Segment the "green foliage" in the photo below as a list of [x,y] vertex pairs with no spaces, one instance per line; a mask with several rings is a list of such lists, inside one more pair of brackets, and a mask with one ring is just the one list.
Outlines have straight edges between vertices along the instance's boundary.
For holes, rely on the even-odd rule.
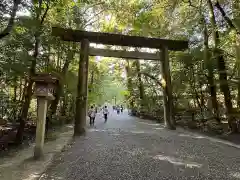
[[[101,1],[92,0],[82,1],[57,0],[51,1],[46,0],[40,1],[36,0],[23,3],[20,11],[28,12],[16,18],[13,30],[9,36],[0,41],[1,54],[0,71],[0,78],[1,86],[5,89],[15,89],[7,94],[9,99],[15,99],[22,101],[25,87],[29,78],[29,70],[34,58],[33,52],[36,39],[36,35],[40,34],[40,42],[37,59],[36,72],[50,72],[60,77],[62,85],[61,99],[58,108],[68,100],[69,110],[74,104],[74,100],[77,94],[79,52],[80,48],[77,43],[64,42],[57,38],[51,36],[51,30],[53,26],[76,29],[81,29],[153,37],[189,40],[189,50],[184,52],[173,52],[169,53],[173,88],[173,93],[179,104],[192,104],[200,109],[198,102],[200,93],[204,100],[202,106],[206,106],[209,99],[209,86],[208,81],[209,69],[213,69],[213,82],[218,85],[216,79],[219,73],[215,54],[213,52],[214,46],[208,6],[206,1],[191,0],[193,1],[167,0],[160,1],[130,0],[117,1],[113,0]],[[126,99],[137,107],[141,104],[139,87],[142,82],[144,89],[144,106],[149,113],[162,109],[162,94],[159,82],[161,78],[161,71],[160,62],[140,61],[140,71],[147,73],[155,78],[141,74],[141,83],[139,79],[139,72],[132,60],[129,64],[129,72],[126,72],[126,62],[121,59],[105,58],[99,59],[90,57],[89,72],[89,103],[103,104],[107,101],[112,103],[116,100],[119,104]],[[216,13],[217,27],[220,33],[219,47],[224,53],[228,76],[232,79],[238,79],[240,70],[239,61],[236,46],[238,40],[235,32],[230,29],[224,21],[220,13]],[[0,29],[4,29],[8,21],[2,14],[10,14],[11,9],[7,1],[3,0],[0,4]],[[224,8],[232,11],[235,23],[238,24],[239,16],[239,5],[231,7],[224,6],[227,1],[220,1]],[[204,53],[204,27],[207,27],[208,43],[208,59]],[[237,88],[231,84],[232,95],[236,96]],[[41,28],[40,24],[45,12],[47,12]],[[229,18],[233,16],[226,11]],[[217,93],[220,98],[221,94],[217,89]],[[37,13],[40,17],[37,20]]]

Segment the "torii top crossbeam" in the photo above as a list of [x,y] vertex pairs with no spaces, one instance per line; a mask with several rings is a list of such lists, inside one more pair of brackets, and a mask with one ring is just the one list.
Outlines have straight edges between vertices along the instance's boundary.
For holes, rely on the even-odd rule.
[[158,49],[162,47],[166,47],[170,50],[175,51],[180,51],[184,50],[188,48],[188,41],[176,40],[171,40],[155,38],[150,38],[138,36],[131,36],[125,35],[115,34],[96,32],[91,32],[78,30],[66,29],[56,27],[52,27],[52,35],[60,37],[62,40],[67,41],[81,42],[83,39],[87,39],[91,42],[96,43],[110,45],[126,46],[135,47],[141,47],[154,48]]

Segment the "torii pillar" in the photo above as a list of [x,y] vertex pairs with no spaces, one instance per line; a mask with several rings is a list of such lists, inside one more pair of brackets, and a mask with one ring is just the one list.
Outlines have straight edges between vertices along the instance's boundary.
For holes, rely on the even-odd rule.
[[89,44],[90,44],[88,39],[83,39],[81,42],[80,58],[79,62],[78,79],[77,91],[76,106],[75,122],[74,131],[74,135],[82,135],[84,132],[85,134],[86,119],[87,113],[87,106],[88,86],[88,76],[89,56]]
[[168,48],[164,46],[160,48],[161,54],[160,60],[161,64],[161,69],[163,82],[163,90],[164,114],[164,118],[165,126],[169,129],[175,130],[176,129],[176,125],[174,117],[173,106],[172,86],[171,79],[170,68],[169,61],[169,57]]

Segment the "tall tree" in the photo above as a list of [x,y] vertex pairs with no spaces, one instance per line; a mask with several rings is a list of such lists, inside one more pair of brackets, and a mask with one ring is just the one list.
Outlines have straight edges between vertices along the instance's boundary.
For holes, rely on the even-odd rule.
[[[42,31],[42,27],[45,19],[47,15],[48,11],[50,7],[50,1],[48,0],[44,1],[40,0],[35,4],[34,3],[35,9],[34,7],[36,15],[35,17],[36,25],[36,31],[34,35],[35,42],[34,45],[33,55],[31,61],[31,65],[29,70],[28,79],[28,83],[25,90],[24,103],[21,111],[20,120],[20,127],[19,125],[16,141],[19,143],[21,143],[23,139],[23,134],[25,123],[26,119],[27,121],[28,112],[32,96],[33,92],[32,88],[34,82],[32,78],[33,78],[36,72],[37,59],[39,54],[40,38]],[[46,5],[46,8],[43,8],[44,4]]]
[[223,52],[220,48],[220,36],[216,22],[213,5],[211,0],[208,0],[209,14],[210,12],[210,19],[212,27],[214,47],[213,53],[215,58],[216,58],[218,66],[219,79],[220,83],[220,88],[224,96],[225,104],[227,110],[229,125],[230,129],[234,132],[237,131],[236,127],[236,123],[234,118],[232,116],[233,111],[233,107],[231,99],[231,95],[228,83],[228,81],[226,69],[226,64],[224,58]]
[[136,68],[137,72],[138,84],[139,91],[140,107],[140,112],[142,112],[144,107],[144,87],[142,82],[141,71],[140,64],[139,60],[136,60],[135,63]]
[[210,59],[210,51],[208,43],[209,38],[208,35],[209,34],[208,31],[207,25],[204,18],[203,19],[204,29],[203,33],[204,32],[203,36],[204,38],[204,60],[208,70],[207,78],[209,86],[209,90],[211,98],[211,102],[213,109],[213,113],[217,121],[220,122],[219,111],[217,97],[216,83],[215,85],[214,81],[213,64]]
[[[21,2],[21,0],[13,0],[13,6],[11,11],[9,20],[8,21],[7,26],[2,30],[4,31],[0,32],[0,39],[4,38],[5,36],[9,35],[13,28],[14,24],[14,22],[16,15],[19,5]],[[2,3],[4,3],[4,1],[0,3],[0,6],[4,7]],[[5,3],[7,3],[6,1]]]

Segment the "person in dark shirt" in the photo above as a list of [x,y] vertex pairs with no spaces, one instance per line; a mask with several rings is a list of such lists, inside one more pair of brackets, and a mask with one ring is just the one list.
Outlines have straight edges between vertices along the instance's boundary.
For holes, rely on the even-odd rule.
[[122,114],[123,112],[123,108],[122,104],[120,108],[121,112]]
[[121,113],[120,112],[120,107],[121,106],[117,105],[116,110],[117,110],[117,114]]

